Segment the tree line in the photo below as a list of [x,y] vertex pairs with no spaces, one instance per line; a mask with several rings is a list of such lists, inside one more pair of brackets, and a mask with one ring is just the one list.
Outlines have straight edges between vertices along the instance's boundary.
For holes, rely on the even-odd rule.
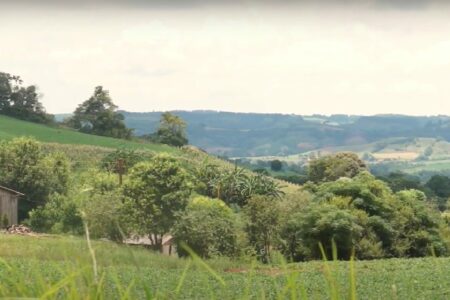
[[[119,108],[114,104],[109,92],[101,86],[95,87],[93,95],[79,105],[73,113],[73,115],[64,121],[63,125],[85,133],[123,139],[137,138],[133,136],[133,130],[127,127],[124,122],[124,116],[116,110]],[[24,86],[21,77],[2,72],[0,72],[0,114],[9,116],[27,121],[46,124],[57,125],[54,116],[47,113],[41,101],[40,100],[41,96],[36,85]],[[166,111],[161,117],[160,125],[158,129],[154,134],[141,137],[143,139],[154,142],[177,146],[182,146],[187,144],[188,140],[186,136],[186,123],[179,117]]]
[[[410,188],[394,190],[385,182],[375,177],[355,154],[346,152],[313,160],[308,168],[309,182],[287,194],[284,188],[270,177],[245,170],[208,161],[194,163],[165,154],[119,150],[107,154],[99,164],[77,174],[64,154],[46,154],[38,142],[22,138],[0,144],[0,183],[27,193],[21,204],[22,219],[36,231],[58,233],[83,234],[83,223],[87,223],[94,238],[107,238],[120,243],[132,236],[149,237],[155,249],[161,249],[163,237],[171,234],[178,246],[178,255],[188,255],[183,245],[188,246],[201,256],[207,258],[219,256],[240,257],[252,256],[269,263],[278,252],[290,261],[301,261],[322,258],[323,254],[331,257],[335,243],[339,259],[349,259],[353,254],[359,259],[371,259],[395,257],[421,257],[431,255],[448,255],[450,247],[449,206],[443,214],[424,192]],[[119,159],[125,160],[121,170],[125,175],[122,186],[117,181],[118,166],[110,163]]]

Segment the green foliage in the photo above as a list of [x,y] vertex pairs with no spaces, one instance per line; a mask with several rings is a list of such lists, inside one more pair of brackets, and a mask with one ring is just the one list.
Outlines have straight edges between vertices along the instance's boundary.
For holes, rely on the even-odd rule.
[[269,262],[271,257],[271,252],[274,245],[275,247],[278,237],[280,222],[280,212],[277,201],[280,200],[267,196],[256,195],[248,200],[248,202],[244,208],[244,213],[246,217],[246,224],[245,229],[250,243],[254,248],[258,257],[264,262]]
[[90,234],[92,238],[106,238],[113,241],[122,242],[127,233],[126,220],[123,219],[127,217],[123,215],[123,205],[121,196],[118,191],[111,191],[102,193],[96,192],[91,192],[89,199],[82,204],[81,209],[84,214],[84,219],[89,228]]
[[363,229],[357,222],[357,218],[347,209],[340,209],[332,205],[325,204],[323,205],[313,204],[307,208],[307,210],[301,213],[294,214],[283,229],[283,236],[286,241],[286,247],[285,251],[288,256],[294,260],[313,259],[319,259],[323,256],[319,247],[319,243],[323,245],[327,257],[332,257],[332,242],[336,242],[339,258],[349,259],[356,242],[360,239]]
[[26,138],[15,139],[10,142],[4,142],[0,143],[0,184],[16,190],[25,194],[19,203],[19,215],[20,219],[24,219],[30,210],[40,205],[44,205],[49,198],[54,193],[64,194],[67,192],[70,168],[67,158],[63,154],[59,153],[45,154],[40,144],[34,140]]
[[75,189],[82,189],[80,200],[77,203],[79,210],[83,215],[83,219],[89,228],[91,238],[106,238],[113,241],[122,242],[124,237],[128,234],[127,222],[126,218],[129,217],[124,215],[122,194],[116,178],[113,174],[95,170],[91,170],[83,174],[85,179],[80,182],[81,186]]
[[128,149],[118,149],[114,151],[107,154],[101,161],[101,168],[109,172],[119,173],[119,169],[120,165],[119,166],[120,159],[122,162],[122,172],[127,174],[129,169],[139,162],[143,161],[146,158],[150,158],[149,153],[138,153],[137,151]]
[[[341,255],[348,257],[349,251],[354,248],[358,258],[402,257],[404,256],[417,257],[430,255],[432,251],[437,255],[445,255],[448,250],[441,229],[443,222],[436,212],[427,206],[426,197],[423,192],[415,190],[406,190],[393,194],[384,182],[376,179],[366,171],[351,179],[343,179],[314,186],[307,187],[315,193],[315,201],[306,209],[306,213],[294,215],[284,230],[284,237],[287,242],[288,253],[295,259],[302,259],[306,257],[313,257],[318,258],[319,254],[314,246],[314,241],[328,245],[327,240],[334,239],[339,248]],[[342,240],[341,232],[345,232],[352,239]]]
[[204,195],[221,199],[229,205],[233,205],[244,206],[253,195],[265,195],[275,197],[281,197],[283,193],[279,184],[269,177],[262,174],[252,174],[240,168],[235,168],[232,170],[221,169],[214,165],[205,164],[196,170],[196,177],[200,184],[200,193],[204,192]]
[[446,176],[440,175],[433,175],[426,184],[426,186],[430,189],[439,197],[445,198],[449,198],[450,196],[450,178]]
[[294,174],[290,175],[279,175],[275,176],[275,178],[281,180],[295,184],[301,185],[305,184],[308,180],[308,176],[304,175],[301,175]]
[[128,179],[123,188],[123,194],[125,198],[125,209],[129,217],[130,226],[134,229],[135,233],[148,235],[150,238],[154,239],[153,244],[160,247],[162,242],[163,235],[169,233],[172,227],[178,219],[179,213],[183,211],[187,205],[192,188],[188,174],[181,166],[177,160],[167,155],[159,155],[146,162],[139,163],[132,168]]
[[202,257],[208,258],[216,256],[234,256],[237,252],[236,218],[230,208],[225,205],[221,200],[204,197],[195,197],[184,211],[175,225],[173,231],[173,235],[178,245],[177,249],[180,256],[187,256],[188,254],[183,247],[183,243],[187,245],[198,255]]
[[42,104],[39,100],[39,96],[37,91],[37,87],[33,85],[26,87],[22,86],[22,81],[19,76],[15,76],[5,73],[0,72],[0,114],[2,114],[28,121],[49,124],[54,122],[53,116],[46,113]]
[[308,170],[309,179],[314,182],[318,182],[333,181],[338,179],[342,177],[352,178],[362,171],[366,170],[366,166],[363,161],[359,159],[357,155],[353,153],[344,152],[331,155],[316,159],[310,162]]
[[117,138],[129,139],[132,135],[132,130],[127,128],[124,122],[124,118],[122,114],[116,112],[117,106],[113,103],[108,91],[104,90],[102,86],[96,86],[93,96],[78,106],[73,115],[67,122],[68,125],[82,132],[92,134]]
[[431,250],[437,255],[444,255],[448,253],[447,247],[440,231],[442,224],[442,220],[437,212],[433,212],[427,206],[425,201],[426,197],[422,192],[414,190],[407,190],[396,193],[396,197],[399,201],[394,204],[396,207],[395,212],[395,216],[392,221],[394,227],[398,233],[398,243],[394,249],[396,256],[420,257],[429,255]]
[[283,166],[281,161],[279,160],[272,160],[270,163],[271,170],[277,172],[282,170]]
[[57,194],[53,194],[44,205],[32,210],[29,214],[29,217],[26,222],[35,232],[59,233],[66,233],[79,234],[83,233],[83,220],[77,205],[71,196]]
[[161,143],[180,147],[188,144],[188,140],[186,137],[186,124],[184,120],[177,116],[169,112],[166,112],[161,115],[160,125],[156,133],[157,140]]
[[393,172],[386,176],[380,177],[383,181],[387,182],[390,188],[395,192],[402,191],[400,190],[410,189],[425,190],[420,181],[420,178],[407,174],[399,172]]

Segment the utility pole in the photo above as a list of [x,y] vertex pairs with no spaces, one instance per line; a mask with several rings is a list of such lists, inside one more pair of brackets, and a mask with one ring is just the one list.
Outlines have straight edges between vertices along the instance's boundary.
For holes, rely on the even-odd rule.
[[121,186],[123,182],[123,175],[125,171],[124,164],[124,159],[118,159],[117,162],[116,167],[119,177],[119,185]]

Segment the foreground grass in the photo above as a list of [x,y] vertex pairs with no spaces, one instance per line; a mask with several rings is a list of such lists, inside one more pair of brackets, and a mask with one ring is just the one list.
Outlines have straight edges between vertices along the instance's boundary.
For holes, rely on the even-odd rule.
[[[93,242],[97,269],[96,275],[86,242],[80,238],[56,236],[40,237],[25,237],[4,235],[0,235],[0,297],[28,297],[50,299],[216,299],[355,299],[355,295],[359,299],[450,299],[450,258],[398,259],[358,262],[350,269],[350,262],[309,262],[275,267],[220,259],[203,262],[198,260],[180,259],[162,256],[144,249],[121,246],[108,242]],[[353,290],[353,279],[356,283]]]

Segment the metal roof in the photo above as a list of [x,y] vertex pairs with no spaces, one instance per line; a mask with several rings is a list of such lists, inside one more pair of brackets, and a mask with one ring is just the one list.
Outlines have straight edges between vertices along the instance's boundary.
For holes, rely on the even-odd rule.
[[7,188],[0,185],[0,189],[20,196],[24,196],[25,195],[21,193],[12,189]]

